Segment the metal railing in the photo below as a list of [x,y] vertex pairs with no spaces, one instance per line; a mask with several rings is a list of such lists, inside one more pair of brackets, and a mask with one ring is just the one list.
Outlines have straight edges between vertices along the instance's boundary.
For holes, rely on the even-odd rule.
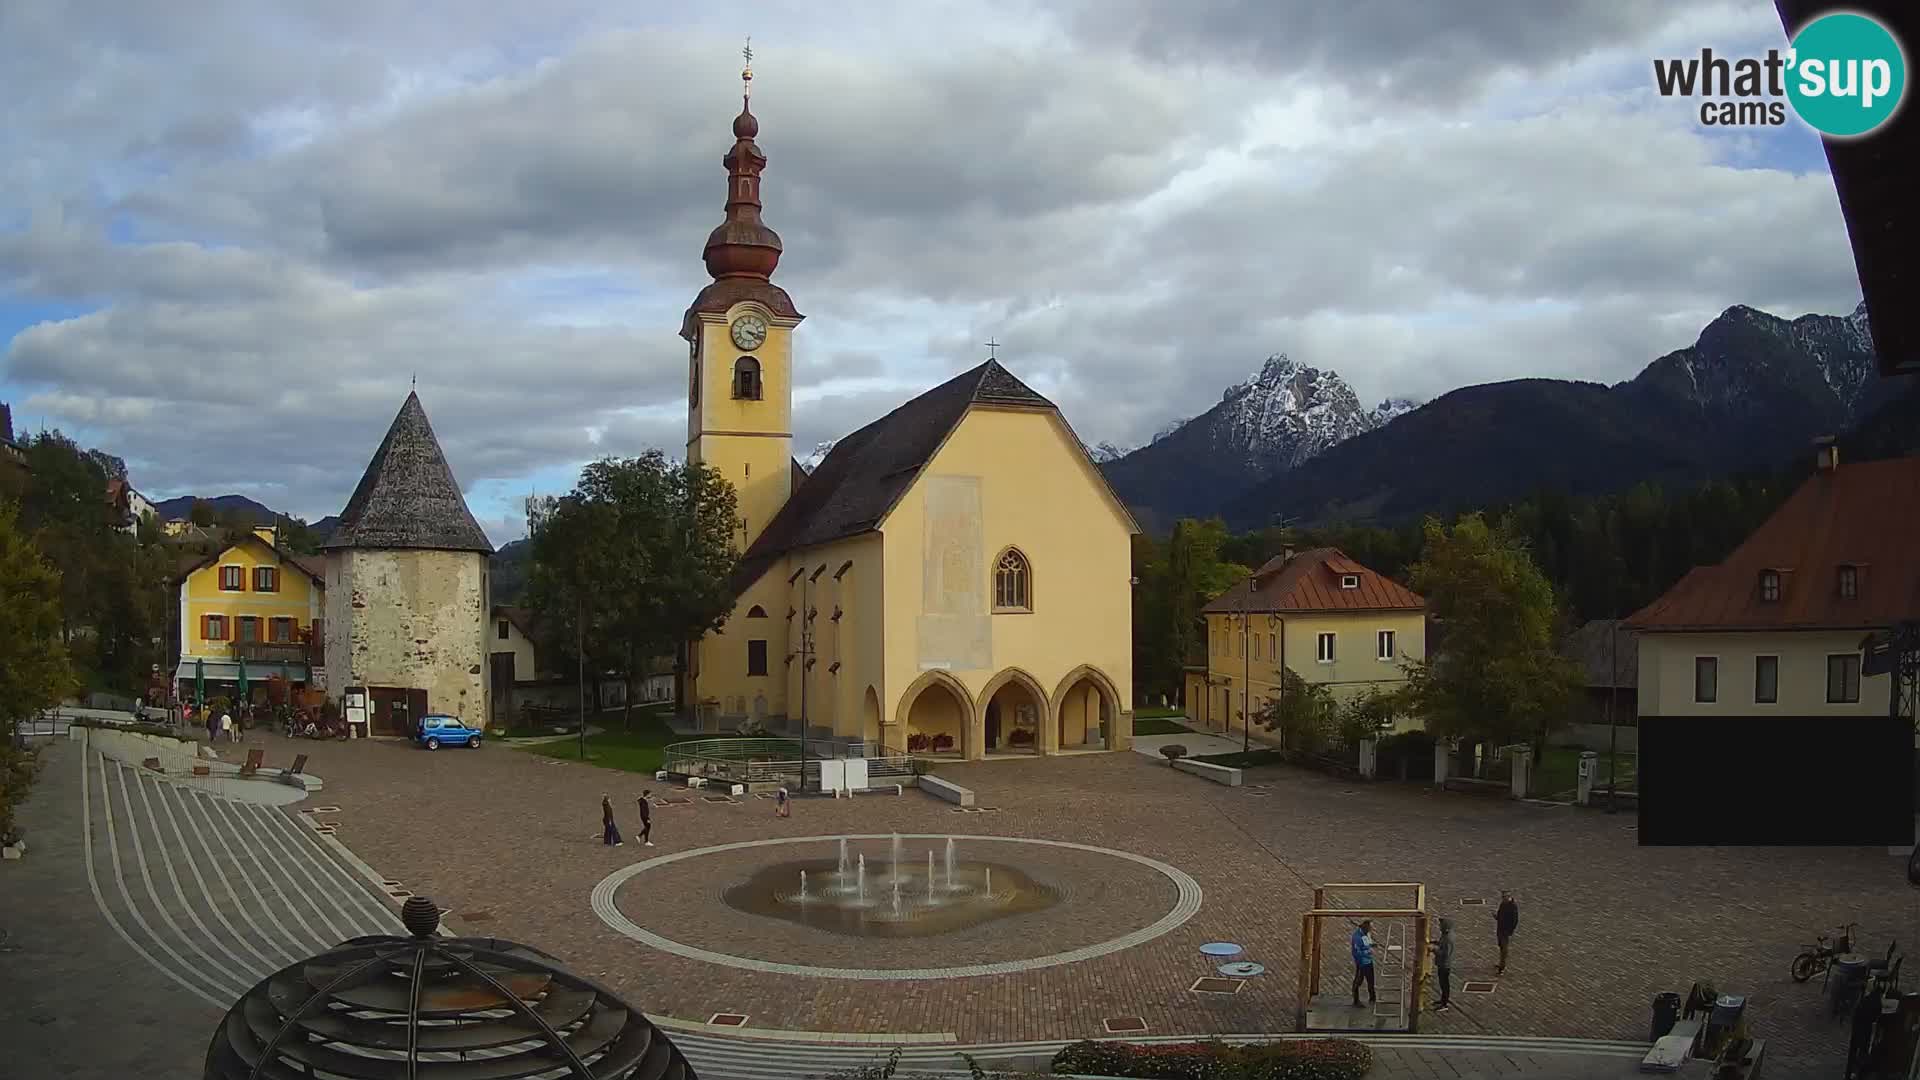
[[869,779],[890,781],[913,775],[912,755],[877,743],[814,739],[741,737],[695,740],[671,744],[663,752],[662,770],[671,774],[742,784],[790,784],[797,790],[810,785],[801,784],[803,776],[818,787],[819,761],[858,758],[866,759]]

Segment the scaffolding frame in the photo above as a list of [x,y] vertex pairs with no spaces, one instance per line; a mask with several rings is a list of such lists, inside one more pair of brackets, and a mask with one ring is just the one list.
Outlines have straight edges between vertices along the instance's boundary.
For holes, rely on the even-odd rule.
[[[1313,907],[1302,915],[1300,955],[1295,1018],[1297,1032],[1309,1032],[1308,1008],[1321,989],[1322,926],[1327,919],[1337,918],[1346,920],[1381,919],[1411,921],[1411,931],[1403,942],[1398,963],[1401,983],[1399,1005],[1405,1010],[1402,1023],[1395,1028],[1370,1028],[1365,1030],[1397,1030],[1413,1033],[1417,1031],[1429,961],[1428,938],[1429,924],[1424,883],[1414,882],[1326,883],[1313,888]],[[1412,894],[1410,907],[1335,908],[1327,905],[1343,892],[1376,891],[1407,890]],[[1379,964],[1376,959],[1376,982]]]

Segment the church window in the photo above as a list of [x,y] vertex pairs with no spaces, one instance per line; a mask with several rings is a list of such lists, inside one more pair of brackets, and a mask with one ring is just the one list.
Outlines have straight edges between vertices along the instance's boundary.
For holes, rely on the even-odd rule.
[[768,617],[763,607],[755,605],[749,609],[746,618],[766,618]]
[[767,640],[757,640],[747,641],[747,675],[752,676],[764,676],[768,674],[767,665]]
[[699,406],[701,373],[699,360],[695,357],[690,364],[689,403],[693,408]]
[[733,395],[736,399],[757,400],[762,399],[762,382],[759,362],[751,357],[741,357],[735,362]]
[[1028,611],[1032,610],[1031,595],[1031,571],[1027,559],[1017,549],[1007,549],[997,562],[994,573],[994,610],[999,611]]

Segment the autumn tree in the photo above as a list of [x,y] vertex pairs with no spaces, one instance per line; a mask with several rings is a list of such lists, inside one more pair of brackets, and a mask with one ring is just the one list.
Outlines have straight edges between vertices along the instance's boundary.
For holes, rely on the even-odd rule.
[[1561,720],[1581,683],[1581,670],[1557,650],[1558,609],[1554,590],[1510,525],[1490,526],[1481,515],[1472,513],[1448,528],[1432,518],[1426,524],[1422,559],[1411,568],[1411,585],[1426,598],[1430,615],[1443,630],[1437,653],[1424,661],[1404,661],[1408,677],[1405,699],[1434,735],[1499,745],[1543,741],[1546,731]]

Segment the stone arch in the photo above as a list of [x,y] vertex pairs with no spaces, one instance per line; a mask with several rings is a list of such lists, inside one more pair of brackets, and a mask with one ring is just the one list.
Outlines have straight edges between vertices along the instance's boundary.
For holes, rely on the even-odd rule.
[[862,738],[869,742],[881,742],[881,715],[878,692],[871,683],[865,690],[862,708]]
[[[1054,718],[1054,738],[1057,746],[1088,746],[1097,742],[1092,736],[1099,735],[1098,744],[1107,749],[1119,749],[1130,743],[1130,739],[1121,740],[1122,700],[1114,683],[1103,671],[1091,665],[1080,665],[1066,674],[1059,683],[1050,701]],[[1082,684],[1089,685],[1098,696],[1097,708],[1106,715],[1087,715],[1085,701],[1072,701]],[[1077,743],[1072,736],[1085,731],[1084,735]]]
[[[896,708],[896,719],[909,745],[904,748],[913,753],[956,753],[967,757],[977,756],[972,722],[975,712],[973,697],[962,683],[946,671],[931,670],[922,673],[902,694]],[[943,711],[917,709],[923,697],[937,686],[950,696],[956,708],[950,716]],[[933,750],[929,747],[915,750],[911,744],[916,733],[928,735],[930,739],[941,734],[949,735],[953,741],[951,749]]]
[[762,400],[762,374],[760,362],[752,356],[742,356],[735,361],[733,372],[733,398],[744,400]]
[[[1047,753],[1054,748],[1050,737],[1053,711],[1049,700],[1039,681],[1026,671],[1016,667],[1008,667],[991,678],[976,699],[976,728],[979,733],[982,751]],[[1031,730],[1031,743],[1012,742],[1014,731]],[[1032,707],[1031,727],[1022,721],[1018,710],[1024,706]],[[989,711],[997,713],[993,718],[997,723],[989,724]],[[1029,701],[1019,701],[1022,691]]]

